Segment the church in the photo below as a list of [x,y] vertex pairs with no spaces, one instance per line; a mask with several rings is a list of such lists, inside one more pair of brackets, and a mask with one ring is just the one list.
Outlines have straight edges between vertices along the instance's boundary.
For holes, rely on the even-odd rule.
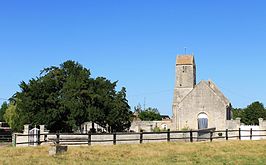
[[231,111],[232,107],[230,102],[219,89],[211,80],[207,81],[203,80],[196,84],[196,68],[195,59],[193,55],[181,55],[177,56],[176,63],[176,76],[172,109],[173,111],[172,125],[172,129],[177,130],[181,130],[194,129],[192,130],[211,128],[215,128],[218,130],[223,130],[228,127],[228,123],[232,117],[232,113]]
[[132,122],[130,130],[137,132],[143,130],[148,132],[153,131],[156,126],[163,130],[169,129],[174,131],[177,130],[194,130],[205,129],[210,128],[218,130],[233,129],[238,129],[240,126],[240,119],[232,120],[232,107],[230,102],[213,82],[209,80],[208,81],[202,80],[197,85],[196,80],[196,68],[195,59],[193,55],[179,55],[176,59],[176,64],[175,68],[176,72],[175,79],[174,95],[172,108],[173,114],[172,118],[168,120],[156,121],[134,121]]

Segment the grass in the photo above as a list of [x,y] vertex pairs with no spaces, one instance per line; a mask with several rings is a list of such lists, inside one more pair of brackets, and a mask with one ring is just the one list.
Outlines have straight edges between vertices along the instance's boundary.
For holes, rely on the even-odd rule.
[[138,145],[128,145],[106,146],[75,147],[70,147],[67,153],[55,156],[49,156],[48,153],[49,147],[47,146],[18,148],[8,147],[4,147],[0,148],[0,164],[14,164],[18,165],[27,164],[50,164],[48,165],[59,164],[75,165],[90,164],[94,165],[101,164],[137,164],[150,164],[154,165],[161,164],[205,164],[203,165],[213,164],[265,164],[266,160],[266,141],[226,141],[221,142],[186,143],[153,143]]

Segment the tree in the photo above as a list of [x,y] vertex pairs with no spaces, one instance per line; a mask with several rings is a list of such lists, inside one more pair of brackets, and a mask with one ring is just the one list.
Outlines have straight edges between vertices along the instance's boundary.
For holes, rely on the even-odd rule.
[[130,107],[127,102],[128,102],[126,98],[126,89],[123,87],[117,94],[114,99],[114,100],[111,105],[111,110],[107,116],[107,122],[109,125],[111,130],[114,131],[118,131],[120,132],[129,128],[131,125],[132,116],[132,112],[130,111]]
[[8,106],[7,102],[3,102],[3,103],[0,110],[0,121],[6,121],[4,119],[4,115],[6,111],[6,110],[8,107]]
[[244,112],[244,110],[240,108],[234,108],[232,109],[233,117],[234,121],[236,118],[242,118],[242,116]]
[[20,128],[21,124],[20,126],[21,123],[19,122],[19,118],[18,114],[16,110],[16,106],[14,102],[13,102],[9,103],[9,104],[4,115],[4,118],[5,120],[12,129],[12,130],[16,131]]
[[79,128],[81,124],[87,121],[94,122],[105,128],[110,127],[113,129],[121,131],[124,130],[130,126],[130,113],[129,106],[126,99],[126,93],[125,88],[118,92],[115,90],[117,81],[113,83],[105,78],[99,77],[95,79],[90,77],[90,71],[74,61],[66,61],[58,67],[53,66],[45,69],[42,71],[39,77],[30,80],[29,83],[22,81],[20,85],[21,91],[16,93],[13,97],[16,101],[16,112],[19,117],[20,126],[26,123],[36,125],[45,124],[49,130],[54,131],[70,132]]
[[124,131],[124,130],[129,128],[131,124],[132,118],[132,113],[128,104],[128,102],[126,98],[126,89],[123,87],[120,91],[116,92],[115,90],[116,84],[117,82],[112,83],[108,80],[107,79],[102,77],[98,77],[92,83],[94,84],[90,86],[95,88],[93,88],[93,92],[91,95],[91,105],[87,108],[89,119],[89,121],[91,121],[98,124],[104,128],[105,128],[111,131]]
[[162,120],[161,116],[158,110],[159,109],[149,107],[149,108],[146,109],[141,111],[139,114],[139,118],[143,121],[149,121]]
[[266,109],[265,109],[263,104],[257,101],[258,102],[254,102],[245,108],[243,114],[240,116],[242,117],[241,120],[244,124],[249,125],[258,125],[259,123],[258,119],[260,118],[264,118],[265,120],[266,116]]

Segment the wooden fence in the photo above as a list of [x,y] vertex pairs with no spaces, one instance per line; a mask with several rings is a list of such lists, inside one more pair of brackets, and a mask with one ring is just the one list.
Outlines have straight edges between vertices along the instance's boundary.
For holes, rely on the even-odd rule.
[[6,142],[4,143],[11,142],[12,142],[12,135],[10,134],[11,135],[4,134],[0,134],[0,142]]
[[114,144],[112,145],[121,144],[139,144],[151,142],[171,142],[178,141],[191,142],[204,141],[225,140],[235,139],[241,140],[243,138],[251,140],[264,139],[266,136],[266,130],[240,130],[242,129],[234,130],[228,130],[216,131],[212,127],[212,129],[199,130],[179,131],[172,131],[168,130],[164,132],[146,132],[132,133],[118,132],[101,134],[97,133],[77,134],[72,133],[72,134],[61,133],[51,134],[14,134],[13,142],[14,146],[27,145],[39,145],[43,143],[53,143],[59,145],[83,145],[106,144]]

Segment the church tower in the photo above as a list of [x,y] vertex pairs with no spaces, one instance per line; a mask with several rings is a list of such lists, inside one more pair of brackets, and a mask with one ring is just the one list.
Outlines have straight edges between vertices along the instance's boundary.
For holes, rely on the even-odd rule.
[[175,105],[179,104],[186,95],[195,87],[196,83],[196,67],[194,57],[193,55],[179,55],[181,56],[177,56],[176,63],[176,79],[175,83],[174,96],[173,105]]
[[196,85],[196,67],[194,57],[193,55],[181,55],[176,57],[176,76],[174,92],[173,105],[173,126],[175,130],[181,129],[180,128],[180,109],[179,105],[182,101],[193,89]]

